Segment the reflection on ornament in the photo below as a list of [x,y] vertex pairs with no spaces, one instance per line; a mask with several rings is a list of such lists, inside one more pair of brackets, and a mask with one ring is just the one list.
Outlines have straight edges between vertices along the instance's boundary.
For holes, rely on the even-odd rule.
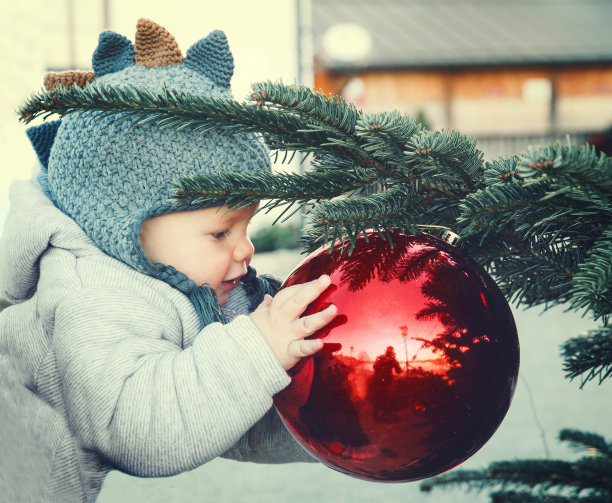
[[313,357],[302,359],[290,372],[293,382],[275,397],[275,405],[285,424],[301,445],[327,466],[359,478],[377,481],[412,481],[436,475],[457,465],[476,452],[495,432],[509,408],[518,375],[519,351],[516,329],[511,311],[499,288],[481,266],[440,240],[423,235],[392,234],[393,248],[377,232],[369,232],[367,240],[361,235],[350,257],[347,248],[321,249],[308,256],[285,281],[284,287],[309,281],[325,273],[332,277],[332,285],[304,312],[311,315],[332,303],[338,307],[338,315],[332,323],[311,337],[324,340],[324,348]]

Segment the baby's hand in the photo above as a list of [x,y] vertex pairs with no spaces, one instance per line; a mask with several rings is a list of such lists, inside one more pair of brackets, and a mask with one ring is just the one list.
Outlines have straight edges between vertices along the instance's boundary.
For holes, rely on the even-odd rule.
[[261,332],[285,370],[289,370],[303,357],[312,355],[323,347],[323,343],[320,339],[304,340],[304,338],[312,334],[333,320],[337,312],[336,306],[332,304],[322,311],[303,317],[299,318],[309,304],[313,301],[331,284],[330,276],[324,275],[317,279],[304,284],[293,285],[282,290],[273,298],[267,295],[255,311],[249,316]]

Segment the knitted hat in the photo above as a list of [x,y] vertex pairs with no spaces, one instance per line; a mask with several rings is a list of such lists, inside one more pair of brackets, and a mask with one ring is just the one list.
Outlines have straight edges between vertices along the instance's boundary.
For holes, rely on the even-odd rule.
[[[177,206],[169,201],[175,178],[200,173],[211,174],[229,172],[261,172],[271,170],[267,148],[253,135],[231,135],[220,130],[213,130],[203,133],[190,129],[161,129],[152,122],[139,126],[118,114],[95,119],[90,111],[27,130],[42,165],[41,183],[58,208],[75,220],[100,249],[143,273],[158,276],[168,272],[159,265],[153,266],[140,248],[139,235],[142,222],[147,218],[171,212],[199,209],[206,206],[185,205]],[[161,95],[166,89],[216,97],[231,97],[230,80],[233,73],[233,60],[224,32],[214,31],[190,47],[183,58],[175,40],[163,27],[142,18],[137,25],[135,44],[119,34],[109,31],[102,32],[92,60],[93,72],[71,72],[47,75],[44,86],[50,90],[59,83],[67,87],[75,83],[82,86],[127,86],[144,89]]]

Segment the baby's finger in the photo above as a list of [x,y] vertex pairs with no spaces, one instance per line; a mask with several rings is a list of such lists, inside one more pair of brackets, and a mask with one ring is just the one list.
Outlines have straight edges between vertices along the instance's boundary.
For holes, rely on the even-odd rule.
[[311,340],[297,340],[292,342],[289,346],[288,351],[291,358],[299,359],[303,357],[309,356],[319,351],[323,346],[323,341],[320,339],[313,339]]
[[325,309],[316,313],[301,318],[297,321],[301,324],[302,330],[306,336],[312,334],[326,325],[333,320],[337,313],[337,309],[335,305],[332,304]]
[[296,318],[300,316],[309,304],[313,301],[330,285],[331,281],[330,277],[326,275],[322,275],[317,279],[301,285],[297,288],[279,305],[279,309],[283,311],[283,315],[290,319]]

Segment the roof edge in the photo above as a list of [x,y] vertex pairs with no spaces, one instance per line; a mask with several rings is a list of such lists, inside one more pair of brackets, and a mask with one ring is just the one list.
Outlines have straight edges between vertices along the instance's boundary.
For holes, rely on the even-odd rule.
[[387,63],[364,65],[342,65],[338,64],[330,65],[321,65],[320,71],[327,71],[331,73],[335,73],[376,72],[394,70],[456,70],[487,69],[522,68],[530,68],[579,67],[612,66],[612,56],[599,59],[585,60],[568,59],[550,60],[516,61],[478,62],[447,62],[435,63],[395,64]]

